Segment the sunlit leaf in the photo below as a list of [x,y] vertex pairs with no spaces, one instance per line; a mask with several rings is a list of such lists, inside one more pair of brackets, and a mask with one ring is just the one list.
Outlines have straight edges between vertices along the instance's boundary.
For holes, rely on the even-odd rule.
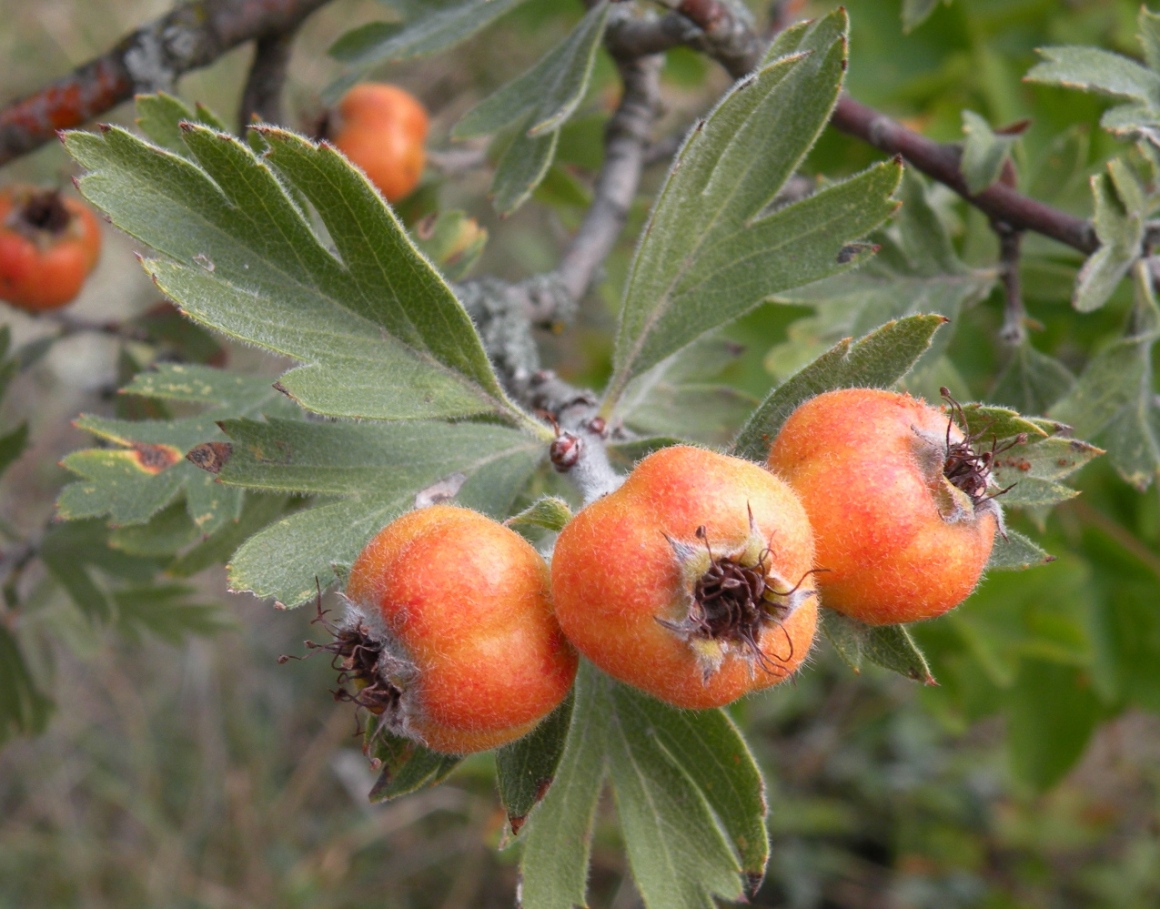
[[737,83],[712,112],[689,133],[656,200],[630,271],[615,345],[614,368],[603,410],[609,416],[628,382],[705,333],[728,322],[781,291],[853,268],[873,250],[853,243],[883,221],[896,207],[891,198],[900,172],[897,163],[887,162],[792,205],[766,210],[824,126],[837,99],[845,64],[846,14],[841,10],[819,20],[782,31],[756,73]]

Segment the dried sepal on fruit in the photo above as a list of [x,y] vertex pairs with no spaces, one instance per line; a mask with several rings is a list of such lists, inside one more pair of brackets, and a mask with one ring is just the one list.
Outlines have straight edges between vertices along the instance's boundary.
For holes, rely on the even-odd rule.
[[79,200],[62,195],[59,191],[16,183],[0,190],[0,299],[31,313],[65,306],[76,297],[98,260],[101,242],[100,228],[93,212]]
[[586,657],[610,675],[677,706],[702,709],[724,705],[751,691],[777,684],[790,676],[807,656],[815,629],[812,535],[803,508],[787,485],[757,465],[703,449],[673,445],[643,459],[619,489],[585,507],[561,532],[552,558],[552,583],[557,615],[566,635]]
[[333,629],[334,641],[316,647],[333,653],[342,689],[336,696],[368,709],[380,726],[443,753],[460,754],[490,749],[523,736],[563,700],[576,674],[577,656],[560,631],[553,614],[547,564],[519,534],[478,513],[449,505],[435,505],[405,514],[378,533],[355,561],[346,591],[347,617]]
[[949,414],[908,395],[877,389],[843,389],[812,397],[791,414],[771,446],[768,467],[787,479],[801,498],[814,529],[818,564],[826,572],[817,578],[824,605],[871,625],[896,624],[938,616],[962,602],[977,585],[1003,522],[990,470],[995,456],[1001,449],[993,439],[988,448],[984,432],[967,435],[954,419],[957,415],[965,425],[961,410],[950,398]]

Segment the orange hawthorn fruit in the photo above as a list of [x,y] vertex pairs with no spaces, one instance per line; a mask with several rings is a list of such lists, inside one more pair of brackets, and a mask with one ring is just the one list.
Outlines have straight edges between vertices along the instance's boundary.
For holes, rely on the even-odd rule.
[[24,184],[15,184],[0,189],[0,299],[30,313],[61,307],[75,299],[98,260],[101,242],[100,228],[92,211],[79,200],[67,197],[55,190],[46,190]]
[[328,119],[327,137],[349,160],[361,168],[389,202],[394,203],[408,196],[419,183],[426,161],[424,145],[429,127],[429,119],[425,108],[413,95],[394,85],[367,82],[356,85],[344,95]]
[[912,396],[879,389],[850,388],[826,393],[806,401],[791,414],[771,445],[768,466],[792,485],[809,514],[817,547],[818,583],[824,605],[870,625],[904,623],[939,616],[962,602],[978,584],[1002,521],[999,506],[989,494],[991,452],[975,450],[976,438],[968,438],[949,415]]
[[440,504],[407,513],[381,530],[354,561],[346,591],[350,615],[329,649],[343,660],[344,674],[356,690],[349,698],[374,712],[389,731],[414,739],[435,751],[457,754],[486,750],[522,737],[562,701],[574,680],[578,658],[564,637],[553,614],[548,567],[537,551],[516,532],[472,510]]
[[783,682],[799,667],[810,649],[817,621],[812,576],[814,550],[811,531],[804,509],[788,485],[757,464],[692,446],[673,446],[653,453],[640,462],[619,489],[587,505],[561,531],[552,559],[552,586],[559,625],[581,653],[608,674],[678,707],[707,708],[724,705],[747,693]]

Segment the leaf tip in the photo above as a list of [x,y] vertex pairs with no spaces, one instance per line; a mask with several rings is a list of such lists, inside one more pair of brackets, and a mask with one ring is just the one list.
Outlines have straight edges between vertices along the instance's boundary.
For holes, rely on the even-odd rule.
[[186,459],[199,468],[213,474],[218,475],[232,456],[232,444],[225,442],[207,442],[196,446],[185,455]]

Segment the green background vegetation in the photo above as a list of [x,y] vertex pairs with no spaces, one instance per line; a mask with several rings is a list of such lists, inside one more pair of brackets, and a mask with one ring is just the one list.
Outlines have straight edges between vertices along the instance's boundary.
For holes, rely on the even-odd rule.
[[[1055,509],[1042,526],[1023,516],[1014,525],[1059,558],[1047,568],[991,575],[962,610],[914,630],[941,685],[925,689],[871,666],[856,676],[823,644],[796,682],[735,707],[767,777],[773,847],[768,879],[755,904],[797,907],[1144,907],[1160,902],[1160,503],[1156,486],[1138,493],[1102,458],[1078,475],[1082,496]],[[483,907],[512,905],[517,851],[497,852],[504,819],[495,797],[490,756],[472,757],[443,785],[385,805],[366,804],[373,775],[362,758],[350,711],[327,698],[332,675],[322,659],[277,666],[278,654],[299,652],[313,612],[279,613],[251,597],[226,595],[220,570],[195,576],[200,610],[172,628],[126,606],[111,616],[85,615],[47,582],[24,615],[31,657],[57,707],[43,735],[9,740],[0,756],[0,907]],[[1023,190],[1075,214],[1090,216],[1088,177],[1125,148],[1096,125],[1107,104],[1089,94],[1021,83],[1041,45],[1084,42],[1136,56],[1136,4],[1122,0],[956,0],[904,36],[897,3],[852,0],[849,93],[941,141],[961,140],[963,108],[995,125],[1032,120],[1015,152]],[[4,406],[5,428],[28,418],[35,445],[3,478],[0,518],[23,533],[44,524],[65,474],[55,462],[91,440],[66,425],[80,411],[112,414],[125,360],[147,352],[106,338],[74,337],[15,380]],[[563,132],[558,162],[531,204],[501,222],[486,201],[486,171],[429,184],[403,212],[462,206],[489,228],[491,238],[477,271],[516,279],[549,267],[584,209],[583,181],[599,163],[601,130],[617,83],[603,54],[583,109]],[[529,67],[581,17],[580,4],[534,0],[456,52],[383,71],[425,100],[434,115],[433,146],[446,147],[450,128],[475,102]],[[4,96],[23,94],[107,47],[165,3],[0,1]],[[1076,370],[1118,336],[1133,299],[1128,281],[1096,314],[1077,315],[1068,305],[1080,256],[1041,238],[1027,237],[1023,277],[1034,347]],[[800,303],[761,307],[728,331],[745,349],[725,377],[754,398],[829,344],[833,327]],[[600,290],[562,335],[543,338],[548,358],[571,382],[599,386],[607,376],[619,289],[649,200],[642,197]],[[296,118],[318,110],[318,91],[341,71],[323,52],[340,33],[380,12],[378,4],[339,1],[312,18],[298,40],[286,99]],[[1004,362],[994,339],[1004,316],[998,291],[963,311],[949,355],[961,400],[988,400]],[[134,244],[109,232],[104,262],[76,310],[89,318],[127,318],[156,303],[155,292],[128,252]],[[666,112],[657,133],[680,132],[729,85],[716,65],[684,50],[671,53],[665,72]],[[607,803],[598,822],[591,879],[592,905],[622,909],[638,905]],[[993,261],[994,241],[983,217],[936,189],[929,198],[966,264]],[[180,96],[232,113],[249,51],[243,48],[180,83]],[[804,170],[833,178],[858,171],[877,157],[856,140],[827,131]],[[54,145],[5,169],[4,180],[54,181],[73,171]],[[249,349],[230,348],[231,369],[273,376],[282,367]],[[5,310],[16,344],[45,333],[45,325]],[[649,192],[663,179],[663,162],[645,174]]]

